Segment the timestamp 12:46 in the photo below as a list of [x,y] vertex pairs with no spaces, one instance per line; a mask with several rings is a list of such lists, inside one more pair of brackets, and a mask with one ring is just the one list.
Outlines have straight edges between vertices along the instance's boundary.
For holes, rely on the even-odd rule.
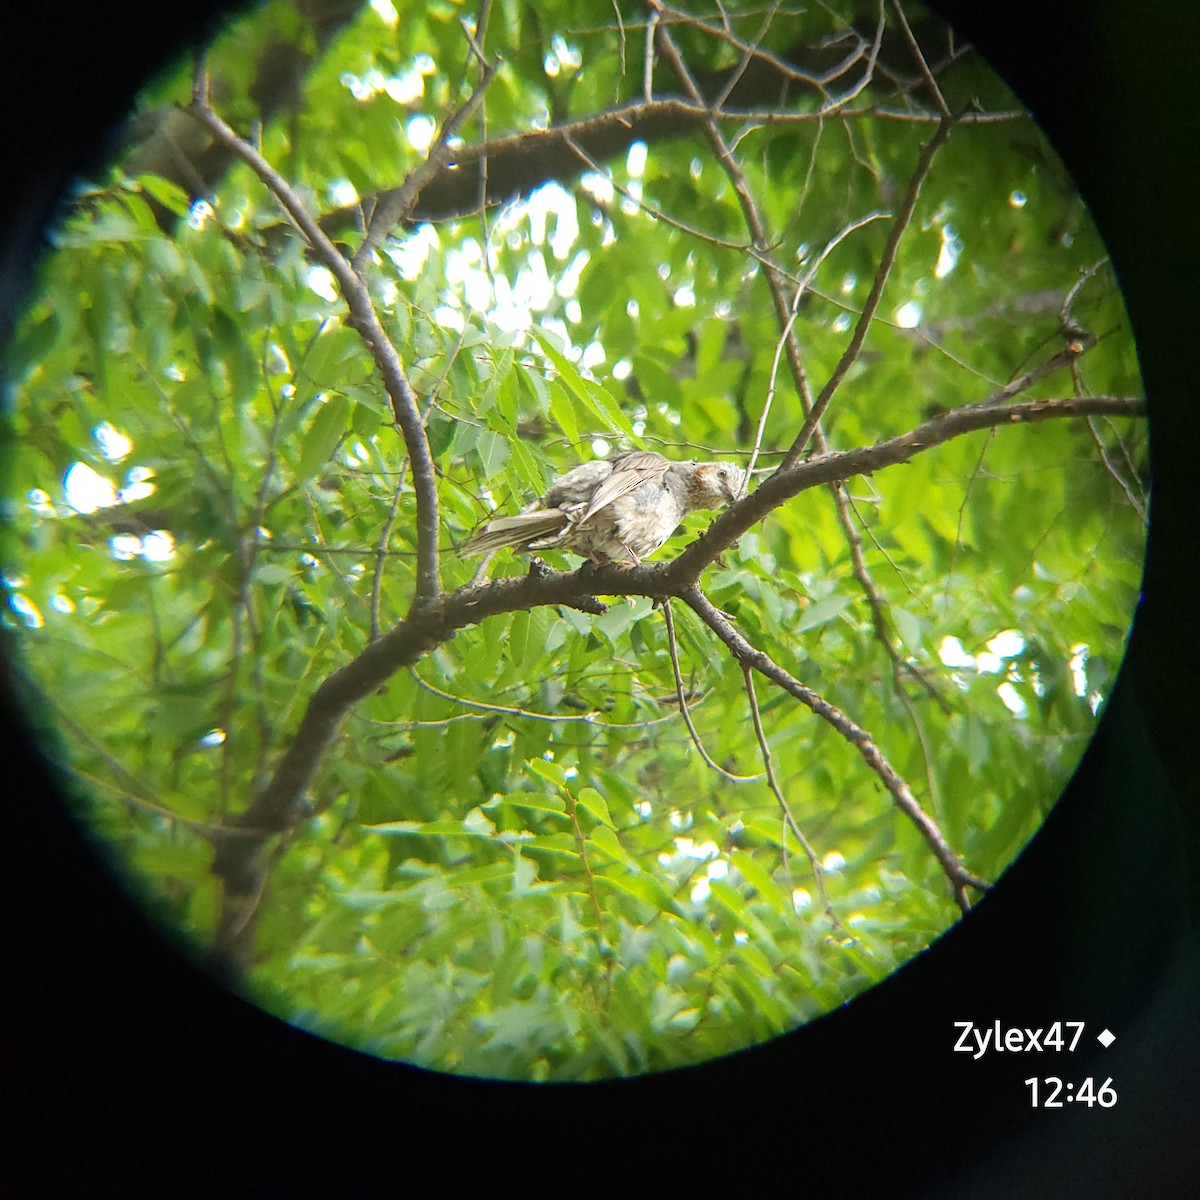
[[1072,1082],[1065,1082],[1057,1077],[1037,1078],[1024,1079],[1024,1084],[1031,1090],[1031,1106],[1035,1108],[1061,1108],[1068,1104],[1078,1104],[1090,1107],[1097,1105],[1103,1108],[1112,1108],[1118,1099],[1111,1076],[1099,1085],[1090,1077],[1084,1079],[1078,1086]]

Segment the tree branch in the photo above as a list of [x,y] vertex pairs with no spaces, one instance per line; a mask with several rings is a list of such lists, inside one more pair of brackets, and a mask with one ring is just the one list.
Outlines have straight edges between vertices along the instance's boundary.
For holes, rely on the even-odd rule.
[[383,193],[379,196],[363,240],[352,261],[354,270],[361,275],[374,249],[409,212],[423,189],[447,167],[454,155],[449,142],[479,106],[500,64],[484,60],[482,74],[471,95],[442,125],[435,140],[426,157],[406,178],[400,187]]
[[829,379],[817,397],[779,468],[785,470],[795,465],[829,405],[835,393],[859,355],[896,257],[900,242],[911,220],[923,185],[938,151],[948,138],[956,122],[953,117],[947,116],[942,121],[934,135],[922,150],[910,180],[904,201],[894,220],[869,293],[850,340]]
[[891,6],[899,26],[916,60],[921,73],[942,117],[947,120],[951,119],[951,112],[929,67],[924,54],[916,40],[899,0],[891,0]]
[[760,711],[753,682],[753,668],[751,664],[742,662],[744,686],[747,695],[752,719],[769,787],[782,811],[785,827],[791,829],[808,860],[822,901],[822,906],[836,929],[842,929],[842,924],[832,906],[825,883],[825,869],[808,839],[799,825],[780,787],[774,772],[773,761],[765,731],[762,724]]
[[972,407],[937,416],[911,432],[870,447],[826,455],[770,477],[758,489],[720,515],[709,530],[673,560],[634,566],[587,564],[571,573],[542,569],[450,593],[423,612],[413,612],[346,664],[329,675],[314,691],[298,730],[281,759],[271,782],[245,814],[245,822],[261,829],[283,829],[295,818],[298,802],[345,712],[400,669],[413,664],[460,629],[501,614],[556,604],[596,613],[598,595],[681,596],[694,585],[700,571],[781,503],[810,488],[882,469],[965,433],[1008,424],[1104,413],[1134,417],[1142,414],[1142,401],[1105,396],[1029,402],[1004,409]]
[[[687,702],[687,698],[680,668],[670,598],[668,597],[662,606],[667,632],[669,654],[672,666],[676,689],[676,696],[680,714],[683,718],[692,741],[705,765],[731,782],[735,783],[757,781],[762,775],[751,776],[739,775],[728,771],[713,760],[706,750],[692,721]],[[769,774],[770,770],[769,764],[767,768]]]
[[[279,760],[271,780],[243,814],[229,818],[231,828],[256,831],[253,836],[232,837],[219,843],[213,869],[225,883],[229,912],[221,921],[230,936],[217,942],[220,952],[236,959],[245,954],[252,923],[239,914],[261,891],[265,841],[304,819],[304,796],[346,713],[401,668],[414,664],[461,629],[498,615],[548,605],[562,605],[595,614],[603,611],[597,595],[679,596],[692,606],[707,604],[695,585],[701,571],[746,531],[787,500],[808,489],[880,470],[966,433],[1014,424],[1102,415],[1130,417],[1144,416],[1144,403],[1139,399],[1116,397],[1075,397],[1002,406],[986,402],[936,416],[913,430],[873,446],[821,456],[769,477],[758,489],[724,511],[704,534],[673,560],[630,567],[586,565],[570,573],[533,568],[524,576],[498,579],[481,586],[461,588],[410,614],[350,661],[330,674],[313,692],[299,726]],[[958,861],[937,839],[936,826],[895,780],[895,801],[916,820],[955,884],[977,886],[965,872],[948,864]],[[860,751],[887,782],[885,761],[862,731],[845,724]],[[778,682],[802,689],[815,704],[826,704],[764,657],[750,663]],[[724,622],[722,626],[753,656],[758,653]]]
[[964,913],[970,911],[965,889],[986,890],[990,885],[964,868],[933,819],[925,811],[868,733],[830,703],[789,674],[764,652],[751,645],[706,598],[696,585],[684,590],[681,597],[732,652],[744,669],[752,668],[771,680],[829,724],[847,741],[853,745],[891,794],[894,802],[916,827],[932,850],[952,886],[956,902]]
[[708,530],[669,564],[673,584],[681,585],[697,577],[700,571],[785,500],[816,485],[868,474],[909,460],[917,454],[967,433],[1009,425],[1038,423],[1045,420],[1101,415],[1133,417],[1145,416],[1145,403],[1140,398],[1104,396],[1100,397],[1071,397],[1032,401],[1002,406],[989,402],[955,409],[934,417],[909,432],[868,447],[819,455],[769,477],[752,493],[723,511]]
[[833,488],[839,521],[850,549],[853,572],[869,604],[875,638],[884,650],[892,664],[893,676],[898,693],[905,696],[900,676],[908,675],[922,685],[931,697],[947,714],[952,711],[948,703],[919,669],[902,658],[894,643],[887,606],[871,575],[862,551],[862,539],[855,525],[856,511],[852,512],[853,505],[844,487],[840,483]]
[[187,111],[246,163],[275,197],[320,260],[335,277],[353,323],[373,356],[392,405],[395,420],[402,432],[411,465],[416,504],[417,564],[414,606],[435,602],[441,590],[438,557],[440,525],[435,473],[432,456],[416,398],[399,355],[382,326],[365,283],[308,212],[285,179],[252,146],[238,135],[197,96]]
[[854,34],[853,44],[841,60],[822,71],[805,70],[790,63],[778,55],[763,48],[759,43],[778,5],[773,6],[763,27],[753,42],[747,42],[726,29],[660,0],[653,8],[653,20],[668,24],[687,25],[728,44],[743,55],[742,62],[721,89],[721,95],[726,99],[752,58],[767,64],[781,79],[805,83],[825,94],[828,85],[840,78],[863,58],[868,42]]
[[[536,130],[496,137],[456,149],[444,168],[430,179],[415,198],[406,223],[439,222],[464,218],[479,212],[481,195],[486,207],[493,208],[528,194],[547,182],[573,180],[585,169],[572,141],[596,162],[612,161],[623,155],[636,140],[650,143],[672,141],[701,132],[708,117],[740,128],[750,124],[772,127],[810,124],[835,118],[846,121],[877,116],[905,122],[940,122],[938,113],[902,112],[876,108],[843,108],[832,112],[816,108],[789,110],[765,107],[727,107],[718,111],[704,103],[669,97],[624,104],[588,117]],[[330,237],[359,226],[362,200],[330,211],[321,217],[320,225]],[[1024,112],[1009,111],[1001,113],[967,113],[959,119],[962,124],[1028,119]],[[379,196],[362,199],[378,202]]]

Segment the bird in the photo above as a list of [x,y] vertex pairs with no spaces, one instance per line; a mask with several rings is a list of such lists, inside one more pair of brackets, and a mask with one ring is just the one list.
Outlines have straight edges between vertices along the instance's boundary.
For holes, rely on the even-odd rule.
[[515,516],[494,518],[459,545],[460,556],[484,554],[509,546],[523,553],[552,549],[567,550],[597,564],[618,563],[634,566],[660,548],[690,511],[718,508],[740,496],[748,475],[742,467],[723,462],[673,461],[655,452],[635,451],[582,463],[555,480],[538,501]]

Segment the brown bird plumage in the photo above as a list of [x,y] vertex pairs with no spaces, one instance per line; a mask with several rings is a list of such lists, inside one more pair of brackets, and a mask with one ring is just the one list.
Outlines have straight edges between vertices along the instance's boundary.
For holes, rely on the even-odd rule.
[[674,462],[657,453],[636,451],[584,463],[554,481],[537,503],[516,516],[496,518],[466,540],[459,548],[459,554],[482,554],[508,546],[526,552],[548,549],[568,550],[592,561],[636,563],[658,550],[690,511],[720,507],[734,499],[744,487],[745,470],[729,463]]

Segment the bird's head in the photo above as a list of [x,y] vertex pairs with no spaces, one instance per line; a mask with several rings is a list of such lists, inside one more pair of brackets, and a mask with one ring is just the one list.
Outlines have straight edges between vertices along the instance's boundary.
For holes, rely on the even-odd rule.
[[746,471],[733,463],[694,463],[688,489],[690,507],[700,509],[712,509],[721,507],[739,497],[742,493],[746,480]]

